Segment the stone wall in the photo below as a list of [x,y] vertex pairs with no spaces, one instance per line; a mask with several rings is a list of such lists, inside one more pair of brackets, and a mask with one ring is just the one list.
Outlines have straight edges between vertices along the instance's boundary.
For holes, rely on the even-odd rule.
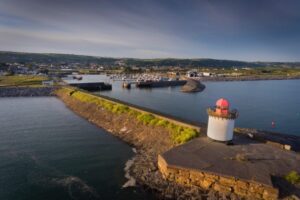
[[249,182],[232,177],[227,177],[196,170],[186,169],[170,166],[166,162],[163,157],[159,155],[158,158],[158,167],[162,174],[164,178],[170,181],[176,182],[182,185],[191,185],[200,187],[206,190],[212,189],[226,195],[235,194],[246,199],[260,199],[269,200],[278,199],[279,194],[278,189],[268,186],[264,185],[254,182]]
[[56,88],[54,87],[0,87],[0,97],[24,97],[49,96],[54,96],[54,93],[53,93]]

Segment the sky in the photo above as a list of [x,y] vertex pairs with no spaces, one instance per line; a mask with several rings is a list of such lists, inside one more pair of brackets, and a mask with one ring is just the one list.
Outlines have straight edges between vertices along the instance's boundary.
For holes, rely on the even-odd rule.
[[0,51],[12,51],[46,53],[62,53],[112,57],[157,58],[204,58],[227,59],[250,61],[300,61],[300,0],[294,0],[150,0],[0,0]]

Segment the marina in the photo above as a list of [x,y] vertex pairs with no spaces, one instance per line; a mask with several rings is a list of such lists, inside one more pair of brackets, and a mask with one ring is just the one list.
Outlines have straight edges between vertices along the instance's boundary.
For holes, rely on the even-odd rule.
[[128,74],[130,75],[111,75],[107,76],[113,81],[120,81],[124,82],[122,84],[124,88],[130,89],[129,85],[131,85],[135,84],[137,88],[150,88],[161,87],[180,86],[186,84],[187,80],[180,80],[179,77],[172,78],[168,77],[164,77],[160,75],[154,74],[136,74],[132,75]]
[[[105,75],[99,76],[99,80],[90,80],[88,79],[89,75],[75,76],[69,76],[63,79],[69,85],[90,91],[98,91],[111,90],[112,88],[111,82],[119,82],[123,88],[130,89],[132,84],[139,88],[151,88],[162,87],[183,86],[188,82],[185,80],[179,80],[179,78],[174,78],[162,77],[158,75],[145,74],[131,75],[114,75],[110,75],[106,76]],[[98,81],[103,80],[103,76],[105,81],[102,82]]]

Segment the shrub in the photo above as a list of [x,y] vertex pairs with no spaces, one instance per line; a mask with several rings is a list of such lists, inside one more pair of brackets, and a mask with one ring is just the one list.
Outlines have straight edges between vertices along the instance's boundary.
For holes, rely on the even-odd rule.
[[128,112],[129,108],[130,107],[119,104],[117,104],[113,106],[112,111],[114,113],[118,113],[121,114],[119,113],[124,113]]
[[198,135],[197,131],[191,128],[188,128],[176,125],[173,125],[171,131],[171,137],[174,143],[179,144],[185,143],[186,142],[198,136]]
[[158,121],[156,125],[161,126],[165,128],[168,127],[169,122],[165,120],[162,119],[158,120]]
[[159,119],[157,118],[155,118],[151,120],[149,124],[149,125],[156,126],[159,121]]
[[294,171],[292,171],[288,173],[285,177],[286,180],[292,184],[296,184],[300,183],[300,174],[299,176],[298,172]]
[[98,106],[101,106],[105,109],[109,111],[112,111],[114,107],[114,104],[113,104],[109,102],[104,101]]
[[119,113],[117,114],[124,113],[125,113],[129,111],[129,107],[121,104],[109,102],[110,101],[103,100],[93,96],[85,94],[85,93],[78,91],[72,90],[74,91],[68,92],[71,94],[72,92],[72,96],[79,100],[83,102],[89,103],[93,103],[104,108],[105,109],[114,113]]
[[129,113],[128,111],[129,115],[136,117],[141,114],[141,113],[135,110],[131,109],[129,109]]
[[147,125],[154,119],[156,118],[152,115],[150,114],[141,114],[137,116],[137,119],[143,123],[143,124]]

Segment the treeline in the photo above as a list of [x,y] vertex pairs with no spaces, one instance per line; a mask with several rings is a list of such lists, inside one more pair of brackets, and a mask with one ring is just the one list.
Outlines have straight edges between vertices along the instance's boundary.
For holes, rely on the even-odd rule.
[[50,54],[30,53],[10,52],[6,52],[0,51],[0,63],[11,63],[15,62],[24,64],[31,63],[43,63],[47,64],[60,63],[77,63],[84,64],[89,63],[110,64],[116,61],[116,59],[112,58],[106,58],[90,56],[86,56],[69,54]]

